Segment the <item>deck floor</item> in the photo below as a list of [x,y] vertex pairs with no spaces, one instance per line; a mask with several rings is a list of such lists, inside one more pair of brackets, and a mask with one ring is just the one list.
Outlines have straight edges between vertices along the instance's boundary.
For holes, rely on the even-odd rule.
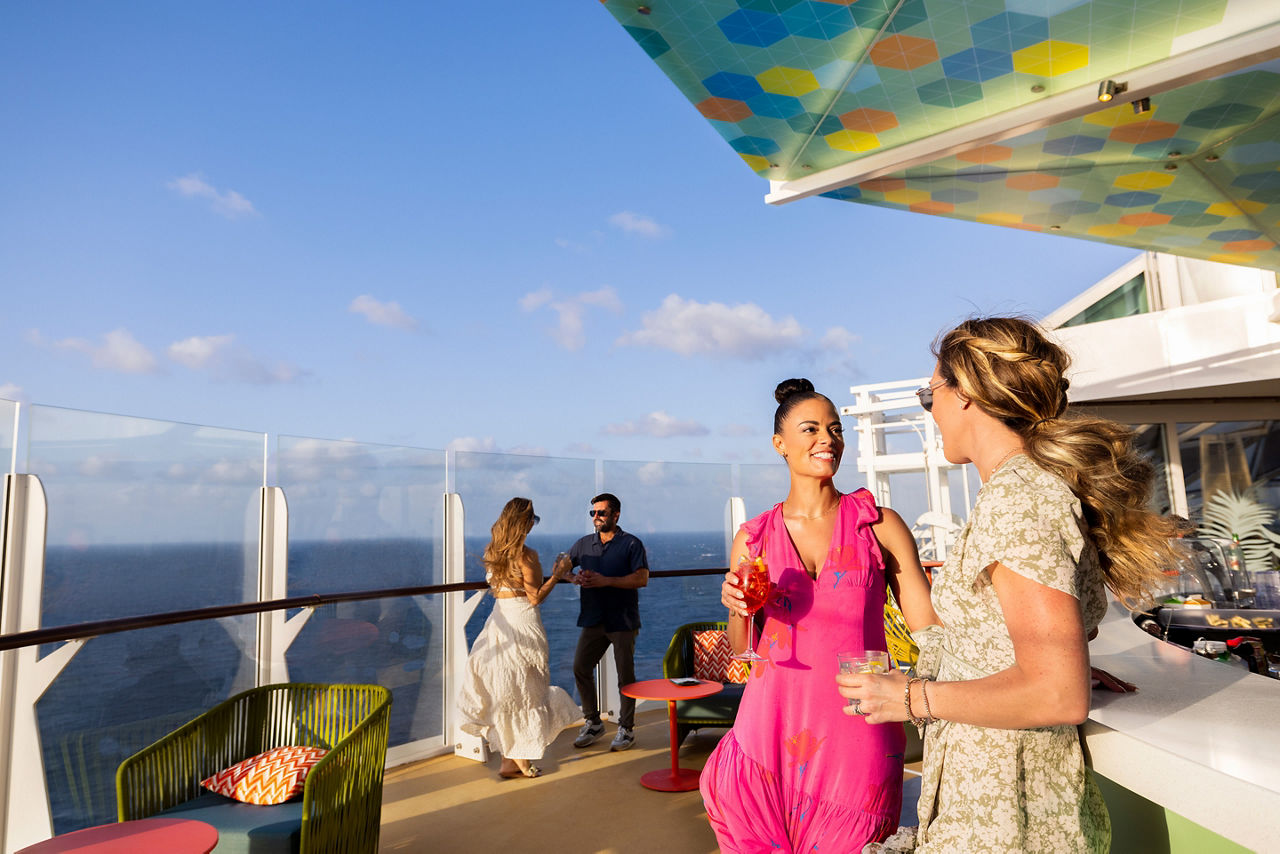
[[[606,722],[606,736],[586,749],[572,747],[578,726],[563,731],[539,763],[544,775],[535,779],[504,779],[497,776],[498,757],[492,755],[487,765],[451,756],[438,757],[389,770],[385,776],[380,852],[502,852],[506,854],[553,851],[557,854],[637,854],[660,851],[666,854],[712,854],[719,851],[698,792],[666,793],[644,789],[639,782],[642,773],[670,766],[669,731],[665,709],[639,712],[636,719],[636,744],[628,751],[613,753],[608,749],[615,727]],[[700,769],[725,729],[705,729],[688,736],[680,752],[680,766]]]
[[[446,851],[461,854],[500,852],[504,854],[551,851],[561,854],[716,854],[719,850],[698,792],[668,793],[647,790],[638,782],[644,772],[669,767],[669,731],[665,708],[638,712],[636,720],[636,744],[629,751],[614,753],[608,749],[615,727],[606,722],[606,736],[585,750],[572,747],[578,726],[563,731],[539,763],[545,773],[537,779],[502,779],[497,774],[499,759],[493,755],[486,765],[448,755],[390,769],[385,776],[380,852]],[[703,729],[688,736],[680,751],[680,767],[701,769],[725,729]],[[914,801],[904,805],[904,819],[914,823]],[[918,771],[919,763],[911,763],[908,778]]]

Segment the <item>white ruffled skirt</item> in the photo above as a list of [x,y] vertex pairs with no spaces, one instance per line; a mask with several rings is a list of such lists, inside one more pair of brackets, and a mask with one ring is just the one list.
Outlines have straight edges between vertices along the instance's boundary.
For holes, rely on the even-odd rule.
[[548,641],[538,610],[525,597],[495,598],[493,610],[470,652],[458,706],[463,731],[486,739],[491,748],[507,758],[537,760],[562,730],[581,717],[581,711],[564,689],[550,685]]

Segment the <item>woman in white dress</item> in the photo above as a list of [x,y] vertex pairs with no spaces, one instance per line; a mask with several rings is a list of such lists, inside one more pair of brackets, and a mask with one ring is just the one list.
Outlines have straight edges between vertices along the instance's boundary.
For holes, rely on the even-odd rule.
[[530,499],[519,497],[509,500],[491,530],[491,539],[483,554],[490,591],[495,599],[494,608],[471,649],[458,706],[463,731],[483,737],[503,758],[499,773],[504,778],[540,776],[542,770],[533,764],[561,731],[582,716],[579,709],[564,689],[550,685],[547,638],[537,607],[564,576],[556,572],[545,580],[537,553],[524,543],[537,518]]

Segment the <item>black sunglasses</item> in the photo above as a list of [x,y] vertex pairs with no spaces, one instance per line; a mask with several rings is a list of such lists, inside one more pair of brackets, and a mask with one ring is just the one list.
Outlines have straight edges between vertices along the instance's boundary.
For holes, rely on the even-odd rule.
[[946,384],[946,380],[941,380],[939,383],[917,389],[915,393],[919,400],[921,406],[926,413],[931,413],[933,402],[933,394],[934,390]]
[[540,517],[535,513],[532,517],[532,525],[537,525],[540,521]]
[[595,510],[593,509],[588,511],[589,517],[606,517],[612,515],[612,510]]

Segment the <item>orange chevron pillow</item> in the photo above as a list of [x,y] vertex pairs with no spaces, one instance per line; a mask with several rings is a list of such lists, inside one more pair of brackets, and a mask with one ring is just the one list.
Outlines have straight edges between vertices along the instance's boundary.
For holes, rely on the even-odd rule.
[[721,682],[738,683],[745,683],[750,673],[750,663],[733,659],[727,634],[724,630],[703,630],[693,632],[694,660],[694,674],[697,678]]
[[208,790],[245,803],[260,805],[274,805],[282,803],[302,793],[306,776],[310,769],[326,755],[328,751],[318,747],[289,746],[276,748],[244,760],[200,782]]

